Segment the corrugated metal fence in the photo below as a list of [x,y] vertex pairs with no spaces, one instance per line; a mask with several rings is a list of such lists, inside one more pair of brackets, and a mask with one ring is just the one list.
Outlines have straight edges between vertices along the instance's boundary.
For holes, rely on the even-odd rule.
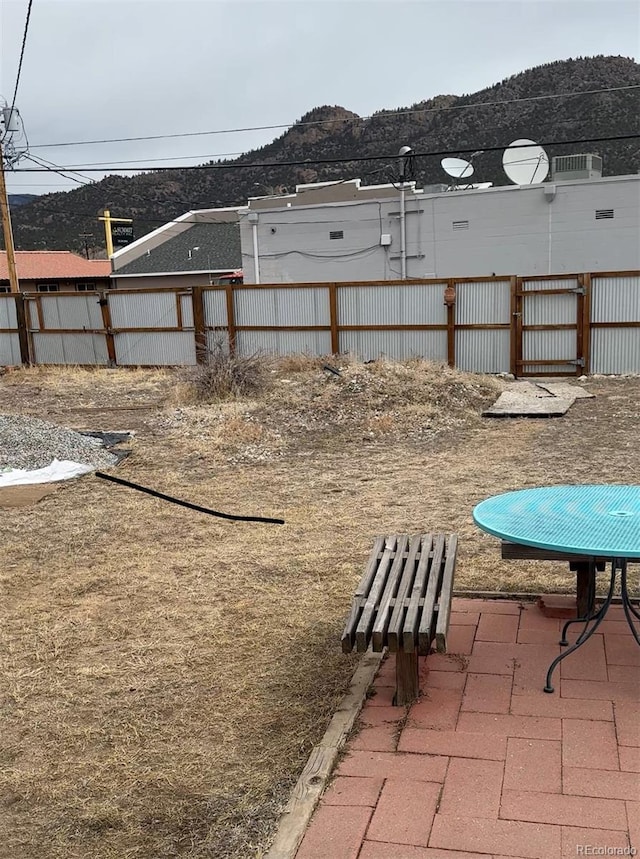
[[202,362],[218,340],[241,355],[262,351],[281,355],[299,353],[325,355],[351,351],[366,361],[382,356],[400,360],[419,356],[477,372],[511,372],[518,376],[640,372],[640,271],[531,277],[497,277],[349,283],[238,285],[184,289],[117,290],[95,293],[0,294],[0,365],[14,365],[22,363],[121,366],[181,366]]

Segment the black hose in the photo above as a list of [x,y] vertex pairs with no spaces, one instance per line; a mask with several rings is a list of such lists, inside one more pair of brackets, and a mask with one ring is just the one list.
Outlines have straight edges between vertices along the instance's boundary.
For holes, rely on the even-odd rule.
[[132,488],[155,497],[174,503],[199,512],[233,521],[240,521],[259,522],[277,524],[286,524],[283,519],[249,516],[232,515],[212,510],[189,502],[183,501],[159,492],[125,480],[97,471],[94,475],[99,478],[107,480],[126,487]]

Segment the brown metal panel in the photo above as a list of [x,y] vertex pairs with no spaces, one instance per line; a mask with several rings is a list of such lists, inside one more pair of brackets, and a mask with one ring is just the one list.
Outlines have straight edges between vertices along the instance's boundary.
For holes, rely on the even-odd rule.
[[235,315],[234,290],[243,285],[233,285],[229,284],[225,286],[226,296],[227,320],[227,326],[229,345],[229,350],[232,356],[235,352],[235,344],[236,334]]
[[30,364],[31,360],[29,347],[29,343],[24,296],[17,292],[14,297],[17,321],[19,345],[21,361],[24,364]]
[[198,364],[202,364],[206,362],[207,348],[207,341],[205,321],[204,300],[204,287],[194,287],[192,291],[192,302],[194,325],[196,356],[196,360]]
[[337,292],[337,287],[336,283],[329,283],[329,303],[330,319],[331,341],[331,351],[334,356],[339,353],[338,307]]

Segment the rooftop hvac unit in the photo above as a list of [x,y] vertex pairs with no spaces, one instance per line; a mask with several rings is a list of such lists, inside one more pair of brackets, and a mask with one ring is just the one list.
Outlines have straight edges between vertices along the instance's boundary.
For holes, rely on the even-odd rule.
[[573,155],[557,156],[552,159],[552,181],[601,178],[602,174],[602,159],[599,155],[591,153]]

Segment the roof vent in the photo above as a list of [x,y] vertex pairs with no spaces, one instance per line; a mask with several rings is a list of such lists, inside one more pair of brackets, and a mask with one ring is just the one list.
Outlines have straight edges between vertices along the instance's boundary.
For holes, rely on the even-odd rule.
[[614,219],[614,209],[601,209],[599,210],[595,210],[595,220],[608,219]]
[[599,155],[592,153],[580,154],[557,156],[552,159],[552,180],[567,180],[601,178],[602,174],[602,159]]
[[329,239],[332,240],[344,239],[344,234],[343,230],[338,230],[334,231],[330,231],[329,234]]

